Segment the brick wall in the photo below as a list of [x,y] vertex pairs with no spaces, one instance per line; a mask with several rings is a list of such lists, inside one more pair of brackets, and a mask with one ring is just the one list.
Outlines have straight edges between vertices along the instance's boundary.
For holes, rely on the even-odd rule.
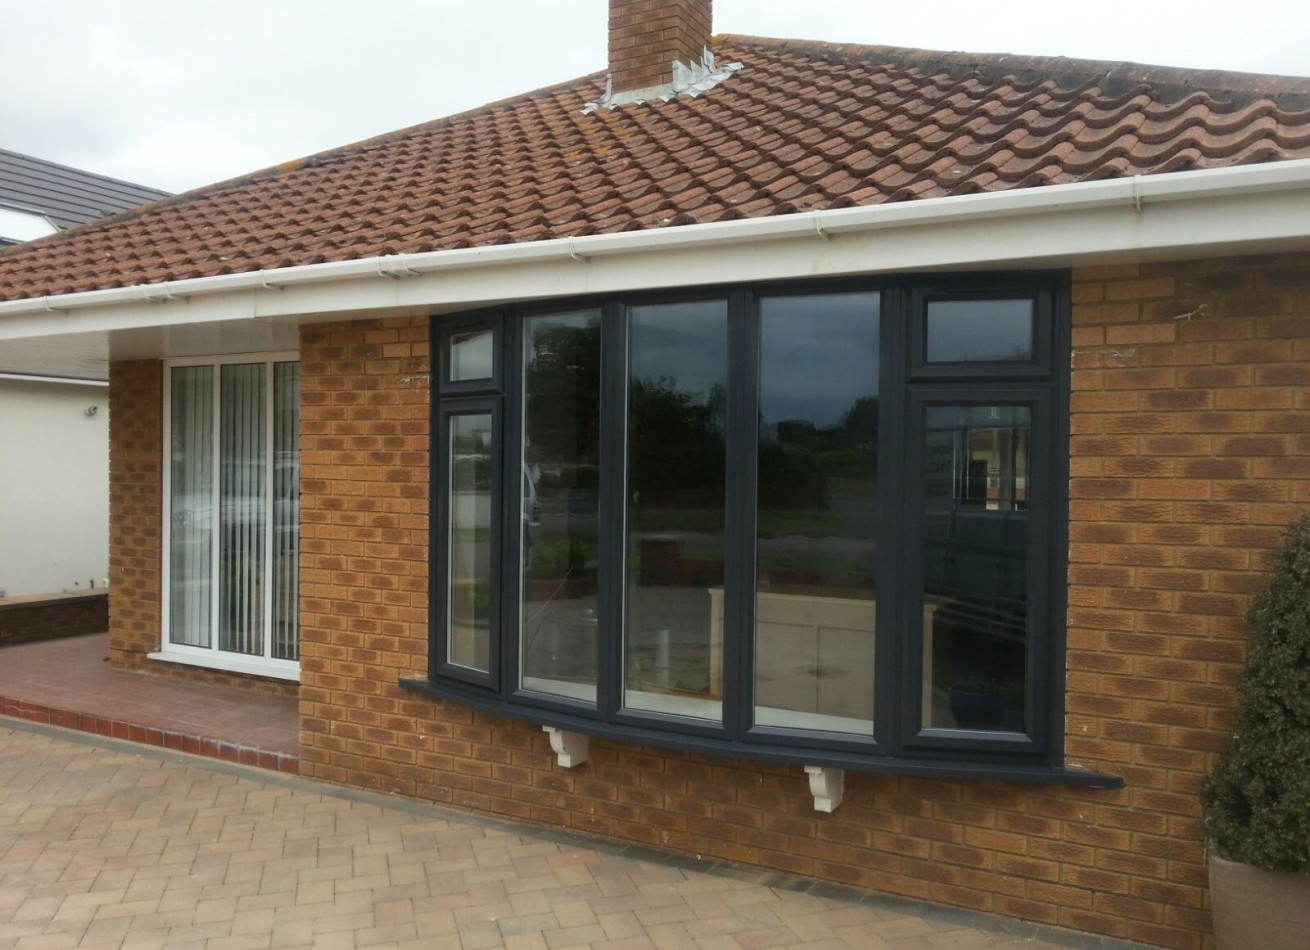
[[302,769],[319,778],[955,905],[1187,950],[1207,946],[1209,926],[1197,789],[1230,718],[1233,678],[1244,651],[1243,608],[1283,524],[1310,500],[1310,258],[1284,257],[1076,271],[1067,749],[1069,762],[1125,776],[1123,790],[1095,790],[848,774],[845,801],[833,815],[815,813],[800,766],[763,765],[593,740],[591,761],[573,771],[557,768],[541,730],[398,690],[397,677],[424,675],[427,654],[427,343],[423,320],[335,325],[304,330],[304,687],[302,691]]
[[1067,758],[1124,775],[1129,784],[1097,810],[1106,828],[1118,828],[1118,840],[1100,856],[1098,871],[1112,871],[1097,889],[1096,901],[1122,916],[1130,933],[1173,946],[1189,946],[1208,925],[1198,793],[1207,765],[1229,727],[1235,677],[1246,650],[1245,608],[1284,526],[1310,503],[1310,259],[1305,255],[1087,269],[1075,273]]
[[110,561],[110,634],[111,662],[120,667],[143,667],[146,653],[159,650],[162,554],[162,363],[152,360],[110,363],[110,518],[109,539]]
[[301,329],[302,418],[301,423],[301,773],[349,784],[420,794],[413,777],[407,784],[392,781],[432,736],[422,734],[424,716],[431,712],[395,686],[398,677],[426,669],[429,395],[428,323],[426,317],[308,327]]
[[109,633],[110,665],[204,683],[226,685],[282,695],[295,695],[296,684],[237,675],[187,665],[147,660],[147,654],[160,650],[162,625],[163,437],[163,364],[155,360],[113,362],[110,366],[110,520],[109,533],[110,567]]
[[0,646],[42,641],[94,633],[102,633],[108,629],[108,593],[104,591],[77,591],[52,594],[0,598]]
[[672,82],[672,62],[677,61],[689,66],[699,62],[711,36],[711,16],[709,0],[610,0],[609,31],[609,52],[610,74],[613,92],[638,90]]

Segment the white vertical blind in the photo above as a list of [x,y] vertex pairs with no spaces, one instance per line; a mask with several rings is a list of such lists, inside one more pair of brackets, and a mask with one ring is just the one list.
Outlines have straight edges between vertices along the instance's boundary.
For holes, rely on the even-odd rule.
[[225,653],[281,662],[298,660],[299,450],[299,364],[292,360],[248,360],[172,366],[169,377],[169,470],[168,643],[187,652]]
[[266,364],[230,364],[222,367],[220,422],[220,585],[219,650],[263,656],[265,578],[267,569],[265,548],[267,461],[265,397]]
[[213,368],[209,366],[185,366],[172,369],[170,405],[171,427],[169,446],[170,463],[170,602],[169,627],[170,643],[201,647],[210,647],[212,598],[213,532]]

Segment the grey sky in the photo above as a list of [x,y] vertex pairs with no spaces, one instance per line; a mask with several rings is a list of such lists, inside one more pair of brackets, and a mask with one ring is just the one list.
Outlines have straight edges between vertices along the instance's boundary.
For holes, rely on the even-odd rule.
[[[606,0],[373,0],[114,0],[0,0],[4,95],[0,95],[0,147],[165,189],[185,190],[601,70],[606,62]],[[1065,4],[1020,0],[997,4],[949,0],[917,5],[860,0],[717,0],[715,32],[952,50],[1051,55],[1298,75],[1310,73],[1310,5],[1303,0],[1212,0]]]

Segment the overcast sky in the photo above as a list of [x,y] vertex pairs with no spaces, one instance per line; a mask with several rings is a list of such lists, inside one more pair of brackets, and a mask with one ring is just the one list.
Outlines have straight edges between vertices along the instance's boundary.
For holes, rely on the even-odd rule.
[[[0,83],[0,147],[167,190],[182,191],[605,69],[607,0],[70,0],[0,0]],[[1047,1],[897,3],[877,0],[717,0],[714,32],[978,52],[1005,52],[1298,75],[1310,75],[1310,4],[1305,0],[1150,0],[1055,4]]]

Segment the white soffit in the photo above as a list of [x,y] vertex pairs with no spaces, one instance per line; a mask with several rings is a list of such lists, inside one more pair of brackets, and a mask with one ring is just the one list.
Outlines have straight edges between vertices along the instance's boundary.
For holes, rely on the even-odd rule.
[[254,350],[237,340],[293,331],[296,323],[449,311],[501,302],[732,282],[931,270],[1055,267],[1108,261],[1183,258],[1310,248],[1310,159],[1261,165],[1187,172],[577,238],[330,263],[0,303],[0,371],[31,372],[13,364],[19,343],[81,335],[113,342],[112,359]]
[[0,342],[0,373],[11,375],[33,375],[105,381],[108,376],[108,340],[106,336],[82,334],[33,338],[10,342]]

